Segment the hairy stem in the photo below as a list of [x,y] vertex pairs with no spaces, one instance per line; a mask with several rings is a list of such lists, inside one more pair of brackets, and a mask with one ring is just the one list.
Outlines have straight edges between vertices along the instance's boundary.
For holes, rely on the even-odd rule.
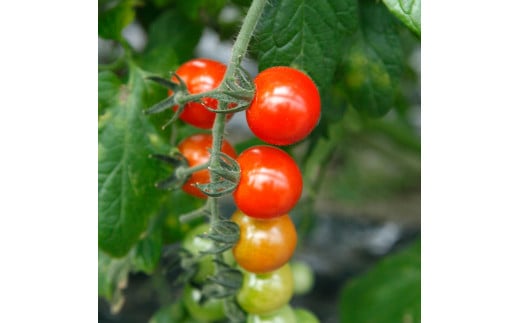
[[[226,83],[233,80],[237,69],[238,69],[246,53],[249,43],[267,0],[253,0],[253,1],[244,20],[243,24],[232,49],[232,55],[222,83],[218,89],[225,90]],[[213,139],[209,167],[215,169],[219,168],[219,153],[221,150],[225,127],[226,115],[221,113],[217,113],[212,130],[212,135]],[[218,199],[213,197],[208,197],[208,206],[211,213],[210,220],[210,225],[213,229],[214,224],[219,221]],[[211,181],[215,183],[218,179],[218,175],[211,171]],[[223,261],[222,253],[215,256],[218,261]],[[219,109],[227,108],[220,105],[224,103],[219,102]]]
[[266,3],[267,3],[267,0],[253,0],[245,18],[243,24],[235,42],[232,49],[232,53],[229,65],[225,75],[224,80],[233,76],[235,73],[245,55],[251,38],[257,24],[260,18]]

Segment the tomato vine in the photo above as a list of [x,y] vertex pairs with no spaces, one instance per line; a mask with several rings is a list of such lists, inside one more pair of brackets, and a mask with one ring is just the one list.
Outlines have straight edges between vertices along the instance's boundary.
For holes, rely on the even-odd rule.
[[[371,16],[378,17],[385,29],[393,32],[394,22],[382,9],[383,5],[355,0],[341,1],[332,0],[329,7],[317,2],[302,6],[295,0],[240,2],[246,14],[242,24],[237,17],[235,26],[241,26],[238,35],[234,40],[228,65],[205,58],[193,58],[193,49],[204,25],[214,27],[214,16],[196,18],[188,13],[201,12],[197,4],[167,0],[155,2],[143,10],[132,7],[133,1],[102,2],[103,22],[115,22],[119,26],[104,24],[99,36],[113,39],[120,44],[123,54],[106,64],[100,64],[99,133],[99,180],[100,204],[99,263],[106,282],[100,283],[100,293],[120,309],[124,300],[121,290],[130,272],[139,271],[151,274],[166,257],[163,247],[182,240],[169,264],[161,263],[159,267],[177,270],[176,281],[184,286],[182,305],[174,320],[181,322],[186,315],[203,320],[211,320],[201,312],[211,307],[220,320],[258,322],[284,317],[288,322],[315,319],[309,311],[293,309],[288,303],[293,294],[307,293],[314,282],[301,266],[291,266],[299,235],[308,222],[318,190],[339,143],[356,137],[366,118],[384,115],[393,103],[392,90],[402,68],[391,60],[399,58],[399,47],[391,36],[374,39],[377,29]],[[256,139],[239,143],[236,150],[226,139],[226,124],[233,114],[244,110],[247,124]],[[122,28],[134,18],[146,28],[150,39],[144,52],[138,52],[121,34]],[[251,40],[255,40],[253,56],[259,64],[259,73],[253,80],[241,65]],[[181,30],[185,27],[198,37],[182,36],[176,41],[164,38],[165,30]],[[237,209],[235,213],[222,210],[224,196],[231,197]],[[297,31],[310,28],[316,40],[301,35]],[[297,19],[308,15],[327,18],[327,25],[320,20]],[[123,20],[111,19],[111,14],[130,13]],[[271,292],[254,285],[252,281],[263,281]],[[359,110],[359,114],[345,113],[348,104]],[[330,87],[334,68],[339,78]],[[190,51],[176,50],[189,42]],[[297,46],[312,41],[321,46]],[[178,66],[176,72],[164,75],[172,66]],[[380,48],[396,48],[394,55]],[[214,7],[216,13],[224,7],[223,3]],[[327,105],[327,112],[321,113],[321,104]],[[293,14],[297,23],[287,24]],[[201,76],[196,85],[190,77]],[[157,11],[146,18],[150,7]],[[297,205],[307,212],[293,211]],[[340,54],[344,45],[349,54]],[[342,45],[338,37],[349,40]],[[302,36],[302,42],[291,41]],[[289,211],[295,216],[293,224]]]

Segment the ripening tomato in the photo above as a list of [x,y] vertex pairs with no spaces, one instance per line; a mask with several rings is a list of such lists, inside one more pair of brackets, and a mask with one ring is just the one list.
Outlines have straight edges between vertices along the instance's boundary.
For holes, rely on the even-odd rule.
[[249,216],[257,218],[272,218],[288,213],[296,204],[301,196],[303,183],[302,176],[296,163],[289,154],[278,148],[270,146],[253,146],[242,152],[237,159],[241,169],[241,176],[237,187],[233,194],[234,200],[238,208],[243,212]]
[[211,322],[220,320],[225,317],[224,306],[224,301],[221,299],[210,299],[203,304],[199,304],[202,294],[200,290],[192,287],[189,284],[184,287],[183,297],[183,301],[190,315],[194,318],[199,322]]
[[251,314],[266,314],[280,308],[289,302],[293,294],[293,281],[292,272],[289,263],[276,270],[265,274],[256,274],[244,271],[243,283],[241,288],[237,294],[237,301],[243,310]]
[[237,263],[247,271],[255,273],[266,273],[277,269],[281,267],[290,260],[296,247],[297,241],[297,235],[295,227],[292,220],[288,214],[270,219],[258,219],[250,217],[240,211],[236,211],[231,218],[233,222],[237,223],[240,229],[240,237],[233,249],[233,254]]
[[281,308],[267,314],[250,314],[248,315],[246,323],[303,323],[298,321],[294,312],[291,306],[287,304],[282,307]]
[[259,73],[255,79],[256,92],[251,104],[246,111],[246,120],[252,132],[259,138],[268,143],[276,145],[287,145],[295,143],[307,137],[318,123],[321,111],[321,107],[319,91],[311,78],[299,70],[286,66],[270,67]]
[[[195,134],[184,139],[178,146],[179,151],[187,160],[190,167],[202,164],[208,162],[210,158],[210,150],[212,146],[212,134]],[[208,169],[203,169],[192,174],[184,184],[182,188],[186,193],[202,198],[208,197],[194,185],[195,183],[204,184],[210,182],[210,175]],[[222,152],[233,158],[236,158],[236,152],[229,142],[224,139],[222,146]]]
[[[196,94],[212,90],[218,87],[223,80],[226,70],[226,65],[210,59],[198,58],[189,61],[183,64],[177,69],[176,74],[186,83],[189,94]],[[185,122],[199,128],[208,129],[212,127],[215,117],[215,113],[208,111],[201,103],[193,102],[187,103],[179,118]],[[218,100],[211,98],[202,98],[204,104],[212,109],[216,109],[218,104]],[[227,120],[231,119],[232,114],[227,114]],[[178,83],[175,77],[172,77],[172,82]],[[173,106],[174,111],[178,110],[178,106]],[[174,94],[170,89],[168,95]]]

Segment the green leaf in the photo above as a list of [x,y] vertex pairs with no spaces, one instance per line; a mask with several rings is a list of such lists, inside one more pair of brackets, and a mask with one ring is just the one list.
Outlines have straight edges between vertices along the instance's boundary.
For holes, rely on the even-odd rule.
[[121,89],[117,106],[111,108],[111,113],[104,126],[99,136],[98,167],[98,243],[100,248],[112,256],[121,257],[125,255],[138,240],[140,236],[147,227],[150,216],[157,211],[162,193],[154,187],[155,181],[165,176],[165,171],[159,162],[149,156],[159,150],[164,149],[163,142],[150,122],[141,111],[149,104],[146,100],[148,94],[143,72],[131,65],[130,70],[129,83]]
[[177,66],[193,57],[193,52],[202,34],[202,26],[189,20],[177,10],[168,10],[162,14],[150,25],[148,39],[148,43],[141,58],[141,64],[144,69],[157,73],[164,73],[172,70]]
[[161,220],[159,214],[156,219],[153,220],[146,236],[140,240],[139,240],[134,249],[132,249],[132,262],[135,270],[144,272],[150,275],[155,270],[160,260],[163,242],[162,229],[159,220]]
[[205,200],[190,195],[181,190],[170,191],[167,201],[164,205],[165,211],[167,214],[164,220],[162,228],[163,239],[165,244],[169,244],[181,241],[187,232],[188,232],[202,222],[202,218],[192,222],[186,223],[181,223],[179,219],[181,215],[195,210],[201,207],[205,204]]
[[101,115],[107,107],[116,104],[117,98],[121,84],[122,84],[120,80],[114,72],[108,71],[102,71],[98,73],[98,114]]
[[101,251],[98,251],[98,295],[105,298],[110,303],[112,312],[117,313],[121,308],[124,302],[124,297],[121,291],[126,287],[127,283],[128,274],[131,268],[131,264],[128,258],[116,259],[109,256]]
[[98,35],[103,38],[111,39],[121,41],[122,39],[122,29],[132,22],[135,16],[135,12],[133,8],[133,0],[122,0],[114,6],[111,6],[107,8],[102,8],[112,4],[109,3],[101,8],[99,8],[98,23]]
[[394,15],[399,19],[413,32],[420,37],[421,35],[421,0],[383,0],[383,2]]
[[403,66],[403,56],[395,19],[388,11],[384,5],[373,0],[359,1],[360,23],[360,28],[358,32],[347,39],[347,47],[345,52],[346,68],[346,88],[348,96],[353,106],[362,113],[372,117],[379,117],[384,115],[394,106],[395,91],[399,84]]
[[204,19],[208,19],[208,16],[212,17],[216,17],[220,11],[228,2],[228,0],[191,0],[189,1],[178,1],[177,3],[183,15],[188,17],[194,21],[199,21]]
[[295,67],[308,73],[322,92],[330,84],[333,75],[341,56],[342,42],[344,36],[353,32],[357,26],[357,0],[328,0],[324,1],[304,0],[279,0],[277,1],[269,1],[257,30],[257,38],[256,43],[259,55],[259,69],[263,70],[269,67],[282,65]]
[[369,323],[420,322],[420,251],[421,245],[419,240],[404,251],[388,257],[383,260],[367,273],[348,282],[341,294],[340,305],[340,315],[342,323]]

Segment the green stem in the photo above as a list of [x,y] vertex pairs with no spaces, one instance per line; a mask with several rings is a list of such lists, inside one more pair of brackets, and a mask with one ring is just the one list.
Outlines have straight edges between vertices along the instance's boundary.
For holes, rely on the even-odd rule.
[[235,42],[232,49],[232,53],[229,65],[224,78],[225,79],[232,77],[235,73],[245,55],[251,38],[255,28],[260,18],[267,0],[253,0],[245,18],[243,24]]
[[205,205],[204,206],[200,208],[185,214],[181,215],[179,219],[181,223],[185,223],[198,218],[199,218],[206,214],[205,213],[208,207],[209,206]]
[[[218,88],[224,91],[227,82],[233,80],[237,69],[238,69],[246,53],[249,43],[267,0],[253,0],[253,1],[244,20],[243,24],[232,49],[231,59],[225,74],[224,80]],[[219,113],[216,115],[212,130],[212,135],[213,139],[209,167],[215,169],[220,167],[218,154],[221,150],[225,127],[226,115]],[[219,221],[218,203],[217,198],[212,197],[208,197],[208,206],[211,213],[210,218],[210,225],[212,229],[214,224]],[[218,179],[218,175],[211,171],[211,181],[215,183]],[[214,256],[218,261],[223,261],[222,254],[218,254]],[[219,109],[226,108],[222,106],[219,106]],[[219,102],[220,105],[224,103]]]
[[198,171],[208,168],[209,164],[209,162],[205,163],[203,163],[192,167],[186,168],[179,168],[176,170],[176,174],[179,178],[182,177],[190,175]]

